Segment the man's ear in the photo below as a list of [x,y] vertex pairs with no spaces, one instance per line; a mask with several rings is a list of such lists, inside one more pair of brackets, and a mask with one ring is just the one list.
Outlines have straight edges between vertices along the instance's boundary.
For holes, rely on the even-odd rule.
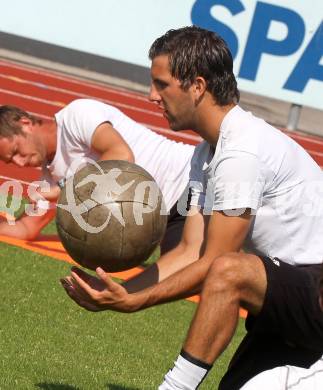
[[198,75],[192,85],[194,94],[196,99],[196,101],[200,101],[201,99],[204,95],[206,91],[207,85],[206,81],[203,77],[199,76]]
[[30,119],[26,117],[23,117],[19,119],[19,122],[22,127],[22,130],[26,133],[31,133],[32,131],[32,124],[33,124],[31,120]]

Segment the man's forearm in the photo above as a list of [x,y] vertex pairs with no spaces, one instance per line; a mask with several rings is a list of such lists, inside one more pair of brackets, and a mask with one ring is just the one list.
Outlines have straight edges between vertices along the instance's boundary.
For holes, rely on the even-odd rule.
[[123,283],[123,287],[130,293],[138,292],[155,284],[162,281],[171,275],[195,261],[199,258],[199,248],[186,248],[182,245],[178,245],[177,247],[164,255],[155,263],[146,269],[140,274],[129,280]]
[[10,224],[6,221],[1,221],[0,224],[0,235],[1,235],[18,238],[19,239],[25,239],[28,235],[28,231],[25,225],[23,224],[19,221],[14,221],[14,224]]
[[34,216],[24,215],[19,219],[10,224],[6,221],[0,222],[0,235],[3,235],[13,237],[24,240],[32,240],[36,238],[40,232],[55,216],[56,210],[48,210],[44,215],[38,216]]
[[136,311],[156,305],[188,297],[198,292],[205,278],[213,259],[209,258],[201,258],[183,269],[170,276],[164,280],[144,290],[129,295],[131,311]]

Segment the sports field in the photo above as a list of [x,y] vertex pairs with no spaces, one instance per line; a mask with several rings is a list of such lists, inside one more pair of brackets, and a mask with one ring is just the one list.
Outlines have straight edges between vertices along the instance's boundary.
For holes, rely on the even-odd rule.
[[[193,301],[182,301],[150,309],[143,312],[129,315],[109,312],[89,313],[76,306],[65,294],[59,283],[59,279],[69,273],[70,261],[60,244],[56,235],[55,224],[50,224],[38,240],[30,243],[2,238],[0,244],[1,278],[0,282],[2,302],[0,306],[0,389],[41,389],[52,390],[101,389],[118,390],[155,389],[179,352],[187,328],[196,306]],[[131,117],[156,131],[179,141],[196,144],[200,139],[191,133],[175,134],[169,131],[163,117],[144,96],[127,91],[96,84],[5,61],[0,60],[0,104],[14,104],[47,119],[73,99],[85,97],[93,97],[114,105]],[[237,344],[244,333],[242,318],[237,333],[231,345],[223,355],[203,384],[200,389],[215,389]],[[36,169],[21,169],[0,164],[0,183],[6,183],[11,180],[18,180],[25,192],[30,182],[38,179],[40,171]],[[299,134],[291,134],[323,166],[323,143],[320,139]],[[129,273],[113,275],[121,279],[129,277]],[[6,206],[6,198],[1,196],[2,208]],[[137,269],[130,273],[141,271]]]

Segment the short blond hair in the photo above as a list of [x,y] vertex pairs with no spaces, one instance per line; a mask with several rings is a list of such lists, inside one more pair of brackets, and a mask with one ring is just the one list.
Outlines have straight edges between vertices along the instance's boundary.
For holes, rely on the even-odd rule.
[[0,107],[0,137],[6,138],[10,138],[18,134],[23,134],[22,128],[19,122],[20,119],[25,117],[31,120],[33,124],[42,122],[41,120],[23,110],[18,107],[9,105],[4,105]]

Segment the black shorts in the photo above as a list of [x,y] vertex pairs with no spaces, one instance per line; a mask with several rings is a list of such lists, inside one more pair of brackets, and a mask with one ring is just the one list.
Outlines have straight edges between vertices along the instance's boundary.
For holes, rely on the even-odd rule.
[[262,258],[266,270],[267,280],[267,289],[264,304],[260,314],[256,317],[249,315],[246,321],[247,334],[240,345],[230,363],[228,371],[222,379],[219,389],[224,390],[234,390],[239,388],[250,379],[259,373],[279,366],[290,365],[308,368],[323,355],[323,315],[319,305],[319,283],[321,272],[321,265],[317,265],[297,267],[282,262],[277,259]]
[[276,259],[263,258],[262,260],[266,270],[267,278],[267,290],[264,305],[260,314],[256,317],[249,316],[246,323],[246,327],[248,331],[263,333],[273,333],[278,335],[284,339],[289,344],[320,351],[323,353],[323,314],[319,305],[319,285],[321,273],[321,265],[301,266],[292,266]]
[[162,241],[160,245],[160,251],[162,255],[175,248],[179,243],[181,239],[184,226],[185,222],[185,217],[178,213],[178,202],[176,202],[169,212],[167,223],[166,231]]

